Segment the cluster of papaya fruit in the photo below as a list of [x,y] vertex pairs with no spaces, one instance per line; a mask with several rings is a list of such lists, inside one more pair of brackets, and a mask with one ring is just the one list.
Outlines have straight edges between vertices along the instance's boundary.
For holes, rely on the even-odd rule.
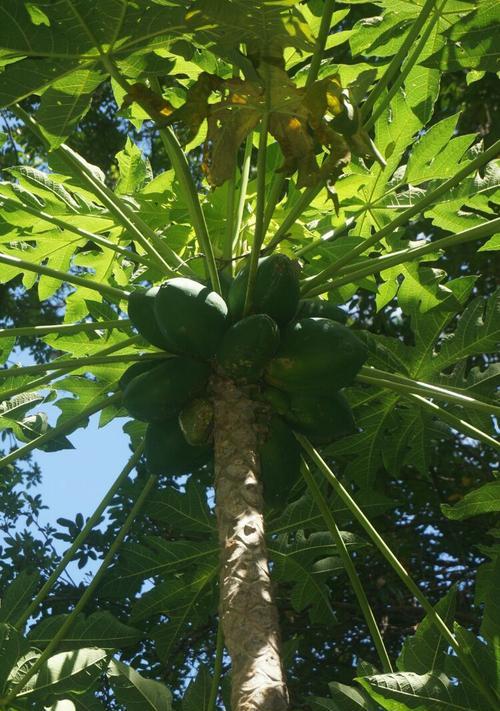
[[298,276],[294,262],[281,253],[260,259],[256,272],[251,316],[243,316],[249,267],[242,268],[229,287],[226,300],[202,284],[186,278],[171,278],[158,287],[132,292],[129,301],[129,316],[134,326],[147,341],[170,354],[160,361],[147,360],[135,363],[126,370],[120,381],[124,404],[131,416],[148,423],[145,444],[145,456],[150,473],[178,475],[186,473],[206,462],[211,455],[212,405],[207,389],[214,367],[237,382],[255,385],[256,398],[261,400],[259,429],[262,433],[260,447],[261,471],[267,498],[278,495],[283,481],[288,487],[299,471],[300,453],[292,429],[304,433],[316,444],[325,444],[354,430],[354,421],[348,402],[340,390],[350,384],[367,357],[366,345],[345,325],[346,315],[342,309],[326,301],[315,299],[300,300]]

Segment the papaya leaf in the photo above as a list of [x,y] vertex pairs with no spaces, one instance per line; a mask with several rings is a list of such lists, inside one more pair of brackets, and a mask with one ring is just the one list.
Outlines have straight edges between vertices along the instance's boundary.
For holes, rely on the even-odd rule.
[[179,572],[194,565],[210,563],[215,565],[218,554],[218,546],[216,542],[204,541],[167,541],[158,537],[146,536],[141,544],[126,544],[122,546],[119,561],[109,572],[102,589],[102,595],[113,598],[125,593],[129,594],[140,587],[144,580],[157,575],[167,575],[174,571]]
[[[500,652],[499,646],[500,632],[500,620],[498,596],[498,587],[500,580],[500,550],[492,560],[485,563],[479,568],[476,585],[476,596],[475,600],[476,604],[484,604],[484,612],[480,632],[490,643],[496,647],[496,651]],[[500,660],[500,654],[497,654],[497,660]]]
[[[121,622],[107,611],[93,613],[87,617],[82,614],[77,616],[73,623],[69,632],[60,642],[60,647],[65,650],[77,649],[83,646],[93,646],[105,649],[122,649],[135,644],[143,638],[143,633]],[[42,649],[49,643],[67,618],[66,614],[49,617],[43,620],[30,630],[28,637],[31,644]]]
[[2,693],[12,668],[17,660],[28,650],[28,644],[19,631],[9,624],[4,623],[0,623],[0,691]]
[[462,686],[458,686],[444,674],[424,674],[420,675],[412,672],[406,672],[364,677],[356,679],[373,699],[384,709],[391,711],[408,711],[412,709],[433,709],[433,711],[478,711],[483,707],[477,695],[471,697]]
[[37,120],[40,124],[43,135],[47,138],[52,149],[57,148],[72,132],[81,118],[85,115],[89,108],[93,92],[103,81],[105,77],[94,70],[80,69],[65,76],[52,83],[49,89],[43,94],[39,110],[36,115]]
[[[481,298],[473,299],[461,314],[455,331],[442,336],[456,313],[457,301],[465,301],[473,283],[457,281],[447,283],[453,294],[439,307],[422,314],[417,303],[408,305],[415,342],[415,346],[407,346],[394,339],[388,339],[382,336],[370,336],[371,350],[368,363],[374,367],[404,373],[416,380],[432,383],[446,383],[467,391],[461,375],[464,361],[468,356],[493,351],[497,342],[500,323],[496,314],[498,295],[493,294],[487,302]],[[442,438],[447,432],[430,414],[401,399],[398,393],[380,390],[376,394],[370,389],[363,393],[354,395],[353,406],[357,424],[362,431],[338,441],[329,447],[329,453],[347,460],[347,473],[360,483],[371,481],[383,464],[395,476],[404,464],[412,464],[424,475],[428,469],[433,442]],[[480,392],[492,399],[498,374],[495,366],[490,374],[487,369],[475,383]],[[459,367],[455,376],[442,375],[442,370],[451,366]],[[469,389],[474,387],[474,381],[479,377],[477,372],[470,375]],[[459,417],[464,417],[463,408],[457,407],[449,411],[460,413]],[[491,427],[491,418],[486,414],[486,427]],[[390,447],[384,446],[387,441],[392,442]]]
[[132,194],[141,189],[147,183],[150,176],[150,169],[149,164],[145,162],[139,149],[128,137],[125,146],[116,156],[118,163],[120,176],[115,188],[116,192],[123,194]]
[[[280,53],[284,47],[294,47],[305,50],[313,48],[313,38],[309,28],[298,8],[299,0],[259,0],[250,6],[243,0],[194,0],[186,16],[187,25],[194,33],[196,38],[205,46],[215,45],[215,50],[221,52],[223,56],[233,58],[233,50],[237,49],[242,42],[247,44],[252,52],[263,51],[272,55]],[[226,31],[230,26],[231,32]]]
[[154,520],[171,530],[185,535],[193,533],[206,537],[211,537],[215,535],[216,527],[214,514],[210,510],[207,504],[205,488],[195,482],[191,481],[187,483],[185,494],[170,488],[155,493],[146,503],[145,510]]
[[[498,624],[496,635],[491,636],[487,643],[468,629],[455,622],[454,627],[454,633],[465,654],[474,660],[476,668],[480,671],[481,676],[495,691],[500,692],[500,678],[498,674],[500,667],[500,644],[498,636]],[[463,672],[459,660],[454,656],[449,655],[446,659],[446,667],[445,671],[449,677],[458,676],[462,680],[462,684],[470,689],[469,693],[472,697],[480,691]]]
[[190,682],[182,701],[182,711],[199,711],[199,709],[209,709],[208,705],[211,693],[212,677],[206,665],[202,664],[199,668],[195,679]]
[[479,488],[468,493],[456,505],[441,504],[441,511],[450,519],[455,520],[461,520],[482,514],[491,513],[500,511],[500,481],[496,480],[485,484]]
[[[402,649],[396,663],[398,670],[404,672],[414,672],[418,674],[445,672],[445,658],[448,648],[448,643],[428,615],[419,623],[415,635],[405,639]],[[435,607],[436,611],[450,628],[452,626],[456,605],[456,588],[453,588]]]
[[500,55],[497,44],[494,40],[500,21],[500,15],[498,11],[498,4],[493,0],[482,0],[474,10],[452,24],[444,33],[445,45],[430,55],[425,62],[428,66],[454,71],[465,69],[473,69],[477,71],[497,71],[500,64]]
[[7,588],[2,593],[1,597],[2,603],[0,607],[0,622],[15,624],[17,620],[28,606],[37,589],[40,577],[38,573],[22,571]]
[[144,677],[131,667],[118,660],[112,660],[109,666],[107,674],[111,685],[118,701],[124,704],[128,711],[172,711],[172,695],[164,684]]
[[217,611],[217,587],[215,583],[217,572],[215,561],[211,566],[202,566],[193,573],[178,576],[156,586],[152,591],[145,593],[134,606],[131,619],[135,619],[135,615],[148,617],[162,613],[162,620],[151,630],[159,658],[165,661],[169,659],[181,643],[188,629],[192,632],[205,626]]
[[49,711],[105,711],[105,706],[95,696],[93,692],[80,694],[68,694],[66,698],[58,701],[47,710]]
[[[290,541],[288,535],[283,535],[269,542],[269,555],[274,562],[273,573],[280,582],[291,584],[290,599],[294,608],[299,612],[309,607],[311,622],[324,623],[333,622],[335,617],[329,601],[329,594],[325,581],[333,570],[341,570],[341,567],[332,566],[331,558],[336,552],[335,542],[329,532],[321,531],[305,536],[302,531],[298,531],[294,541]],[[357,549],[367,544],[353,534],[346,532],[340,532],[347,547],[353,549]],[[326,566],[320,562],[328,558]]]
[[95,648],[80,648],[74,651],[62,652],[49,657],[42,665],[40,669],[29,681],[26,687],[19,692],[18,696],[21,700],[25,697],[40,702],[54,696],[63,696],[70,692],[83,693],[93,686],[107,665],[108,650]]
[[367,695],[364,691],[338,682],[332,682],[328,684],[331,698],[323,698],[315,697],[311,698],[312,704],[313,711],[376,711],[376,707],[373,701]]

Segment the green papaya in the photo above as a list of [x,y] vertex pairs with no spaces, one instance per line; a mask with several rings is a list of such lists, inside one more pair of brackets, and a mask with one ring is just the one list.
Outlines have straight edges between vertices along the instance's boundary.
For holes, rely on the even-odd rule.
[[255,314],[241,320],[236,323],[226,331],[217,352],[217,360],[228,376],[234,379],[244,379],[251,381],[259,378],[264,368],[276,351],[279,345],[279,330],[275,321],[266,314]]
[[[283,254],[274,254],[259,259],[256,274],[253,294],[252,313],[265,313],[274,319],[279,326],[284,326],[292,319],[297,309],[300,294],[298,276],[295,263]],[[233,320],[239,320],[243,314],[245,302],[249,268],[248,265],[238,272],[230,287],[228,295],[228,304],[230,315]]]
[[155,298],[160,287],[153,287],[147,290],[137,290],[132,292],[129,297],[128,304],[128,315],[133,325],[138,331],[149,343],[167,351],[171,350],[171,345],[164,337],[157,322],[154,310]]
[[185,278],[173,278],[164,282],[157,292],[155,299],[155,309],[156,319],[163,335],[168,343],[174,348],[175,352],[205,359],[209,359],[214,355],[217,348],[227,327],[227,307],[222,297],[205,286],[195,281]]
[[126,387],[135,377],[151,370],[160,364],[160,361],[156,359],[146,359],[142,361],[135,362],[126,369],[118,381],[119,387],[123,392]]
[[299,392],[323,394],[335,392],[352,383],[357,373],[365,361],[368,354],[366,345],[356,336],[352,330],[332,320],[323,318],[304,318],[291,325],[284,331],[278,352],[268,365],[265,372],[265,378],[270,385],[289,392]]
[[340,391],[327,397],[322,397],[315,394],[303,393],[295,393],[290,396],[290,407],[283,415],[284,419],[290,424],[293,429],[308,436],[313,444],[326,444],[334,440],[356,432],[355,423],[351,408],[346,398]]
[[303,299],[299,301],[298,309],[295,315],[296,320],[307,317],[320,317],[327,318],[340,323],[345,324],[347,320],[347,313],[342,308],[323,299],[314,299]]
[[148,422],[160,421],[173,416],[177,416],[180,410],[189,400],[203,392],[206,386],[210,372],[209,365],[187,357],[173,357],[166,359],[163,363],[148,371],[137,376],[126,386],[123,396],[123,404],[133,418]]
[[284,500],[299,476],[301,451],[298,443],[292,431],[282,418],[277,415],[272,415],[267,426],[267,432],[263,441],[259,447],[261,474],[264,490],[264,498],[266,503],[272,505]]
[[212,432],[214,415],[212,402],[207,398],[196,398],[184,406],[179,415],[179,424],[187,442],[192,445],[200,445],[207,444],[210,440]]
[[275,413],[283,415],[290,409],[290,397],[288,393],[273,387],[264,387],[261,392],[260,399],[269,404]]
[[206,463],[210,457],[211,447],[207,445],[203,446],[193,446],[187,442],[179,424],[178,417],[168,419],[149,424],[146,430],[144,451],[147,469],[151,474],[180,476],[186,474]]

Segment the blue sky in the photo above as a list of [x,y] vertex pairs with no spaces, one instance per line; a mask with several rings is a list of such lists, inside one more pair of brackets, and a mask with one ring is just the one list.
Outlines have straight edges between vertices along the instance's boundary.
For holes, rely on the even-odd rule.
[[42,512],[40,519],[41,524],[53,522],[59,517],[74,518],[77,513],[82,513],[85,517],[91,514],[111,484],[118,475],[130,456],[128,445],[128,436],[123,433],[122,426],[126,420],[122,418],[113,421],[104,428],[98,429],[98,414],[91,418],[87,428],[78,430],[68,437],[76,449],[50,453],[36,452],[35,459],[41,465],[43,480],[38,490],[42,497],[43,503],[50,508]]

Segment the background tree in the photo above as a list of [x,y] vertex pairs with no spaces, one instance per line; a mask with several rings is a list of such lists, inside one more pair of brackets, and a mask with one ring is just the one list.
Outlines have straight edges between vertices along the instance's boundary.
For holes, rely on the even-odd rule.
[[[462,75],[456,69],[469,69],[469,79],[478,79],[478,73],[496,68],[490,50],[491,30],[487,26],[493,17],[493,4],[484,3],[477,10],[471,2],[432,12],[433,3],[427,3],[419,16],[416,5],[406,15],[387,10],[381,23],[363,21],[349,29],[349,18],[370,16],[370,6],[347,7],[330,19],[331,4],[325,3],[323,28],[343,21],[342,33],[332,31],[327,37],[321,30],[321,5],[297,7],[310,25],[311,40],[303,25],[299,25],[306,38],[300,51],[287,49],[287,70],[299,87],[317,69],[320,43],[313,52],[314,36],[318,33],[326,42],[325,56],[337,60],[343,87],[352,83],[350,100],[361,100],[374,81],[368,102],[362,105],[368,131],[374,123],[376,147],[390,164],[379,175],[376,163],[369,170],[370,160],[355,158],[345,170],[346,176],[336,183],[341,211],[337,215],[333,205],[320,194],[314,197],[320,186],[306,187],[300,199],[294,176],[290,181],[272,175],[281,159],[272,144],[268,148],[266,182],[254,172],[259,158],[262,164],[264,150],[253,151],[249,188],[242,192],[246,207],[240,236],[243,253],[254,244],[255,194],[262,195],[268,184],[266,220],[272,214],[264,247],[271,241],[291,256],[301,257],[305,279],[312,279],[328,268],[318,283],[336,303],[348,303],[352,322],[374,334],[400,337],[409,348],[404,354],[406,365],[419,357],[418,346],[435,333],[437,337],[446,332],[452,335],[458,325],[455,314],[460,312],[471,293],[489,294],[492,279],[488,251],[478,252],[476,237],[482,237],[481,245],[494,232],[495,180],[491,170],[473,181],[464,176],[444,197],[433,192],[466,165],[458,164],[473,139],[454,139],[449,143],[455,122],[439,123],[440,118],[451,113],[453,92],[464,92]],[[388,393],[382,395],[370,381],[357,385],[350,394],[360,430],[358,435],[340,441],[325,453],[355,492],[358,502],[367,504],[365,509],[387,542],[396,549],[404,565],[424,586],[433,603],[441,597],[452,581],[453,571],[447,563],[456,563],[460,580],[471,582],[475,566],[480,560],[471,546],[464,549],[464,540],[471,540],[471,523],[477,521],[477,541],[490,529],[487,516],[467,521],[466,538],[456,522],[446,524],[438,507],[443,501],[453,501],[492,476],[488,460],[491,457],[491,436],[487,419],[471,400],[464,406],[434,398],[436,419],[427,417],[428,405],[415,415],[417,393],[413,382],[412,400],[398,399],[396,404],[386,403]],[[9,247],[3,252],[18,255],[29,250],[29,261],[36,264],[45,259],[63,272],[66,264],[70,274],[95,274],[94,281],[103,283],[106,248],[86,241],[68,250],[72,253],[64,258],[68,225],[72,222],[68,196],[80,203],[77,225],[115,242],[122,233],[139,235],[119,212],[130,200],[139,209],[144,222],[139,230],[153,239],[150,230],[144,230],[144,223],[159,234],[167,246],[176,249],[202,277],[202,264],[191,227],[188,229],[189,191],[182,179],[177,187],[170,172],[149,185],[148,166],[143,163],[137,150],[128,143],[119,159],[120,174],[107,169],[107,185],[116,185],[113,203],[103,203],[102,188],[98,184],[90,188],[85,166],[76,161],[69,172],[61,157],[68,154],[64,148],[53,150],[48,159],[56,173],[68,175],[65,185],[69,190],[62,194],[59,180],[54,183],[42,182],[41,176],[27,171],[12,173],[9,177],[25,190],[14,193],[8,184],[3,192]],[[334,678],[350,683],[353,663],[363,657],[378,665],[371,641],[361,618],[354,620],[357,605],[335,560],[337,551],[331,539],[324,537],[320,548],[318,535],[326,530],[310,500],[302,498],[303,483],[290,496],[290,507],[285,513],[274,511],[268,517],[268,533],[275,544],[273,556],[293,704],[312,703],[308,694],[326,694],[326,683]],[[150,608],[145,616],[135,596],[145,574],[153,569],[135,568],[133,547],[124,551],[124,558],[115,571],[124,570],[124,584],[119,589],[113,583],[101,589],[99,597],[89,602],[88,611],[105,608],[110,609],[122,620],[130,620],[147,633],[147,641],[128,629],[128,647],[121,659],[129,659],[139,669],[146,669],[149,675],[164,679],[167,666],[169,684],[183,689],[183,678],[204,660],[210,667],[215,647],[216,604],[214,600],[213,577],[199,577],[200,569],[176,560],[179,590],[169,582],[162,588],[158,586],[157,608]],[[111,11],[125,3],[110,3],[109,13],[101,9],[111,26],[122,27],[124,38],[132,25],[137,33],[133,41],[115,37],[115,48],[100,57],[110,72],[109,58],[118,62],[121,77],[139,80],[158,89],[152,78],[157,75],[167,101],[182,104],[185,91],[202,69],[226,78],[232,74],[231,63],[239,67],[246,81],[253,81],[252,68],[258,67],[251,22],[242,29],[250,32],[244,52],[251,58],[236,53],[222,26],[240,27],[242,8],[231,3],[193,4],[195,20],[197,10],[216,13],[208,34],[203,22],[193,32],[192,17],[181,32],[199,47],[192,55],[182,41],[160,47],[151,44],[151,34],[141,49],[141,26],[130,14],[121,26]],[[71,3],[73,16],[61,2],[52,9],[43,3],[26,3],[27,14],[20,13],[20,4],[7,3],[3,11],[26,24],[31,39],[30,53],[22,42],[10,37],[5,42],[5,55],[10,60],[21,55],[29,58],[6,66],[3,79],[8,103],[24,97],[11,91],[19,86],[18,76],[30,77],[30,93],[54,81],[54,71],[77,71],[63,62],[54,68],[53,50],[46,32],[44,52],[40,39],[46,26],[61,43],[62,36],[57,36],[56,15],[61,28],[74,30],[74,17],[80,17],[81,25],[97,31],[78,3]],[[350,550],[355,550],[355,563],[379,621],[383,622],[385,644],[393,659],[404,636],[422,616],[411,595],[409,597],[397,585],[390,568],[380,575],[381,569],[370,548],[359,548],[353,538]],[[170,515],[160,517],[146,507],[129,532],[130,542],[136,540],[143,554],[156,561],[158,576],[169,572],[158,553],[151,555],[152,532],[168,540],[173,552],[188,543],[200,552],[206,529],[190,530],[185,511],[191,511],[199,493],[176,494],[171,487],[165,502]],[[368,679],[363,684],[382,707],[390,708],[398,687],[409,683],[414,698],[426,694],[433,682],[429,670],[457,676],[452,656],[432,668],[423,651],[429,645],[442,649],[441,638],[431,638],[424,624],[419,635],[407,647],[397,666],[408,673],[403,677],[369,677],[371,670],[363,666],[358,673]],[[459,343],[467,343],[464,351],[453,348],[447,371],[464,356],[470,357],[463,372],[455,368],[450,380],[450,372],[428,373],[428,380],[447,389],[449,394],[459,390],[487,402],[490,396],[482,389],[494,374],[490,357],[482,354],[491,350],[495,338],[488,311],[481,333],[489,335],[479,340],[479,332],[458,327]],[[61,137],[60,128],[75,122],[88,105],[89,91],[74,95],[75,77],[80,81],[83,75],[74,75],[65,85],[64,78],[42,94],[42,103],[27,104],[25,110],[35,110],[38,123],[55,148]],[[196,166],[204,161],[204,152],[196,149],[192,161],[218,265],[223,266],[228,252],[224,253],[225,236],[220,217],[230,214],[232,185],[237,196],[243,181],[239,176],[208,193]],[[438,252],[430,252],[436,267],[445,267],[448,277],[424,263],[413,270],[408,253],[398,256],[390,272],[387,261],[375,261],[406,245],[407,240],[422,239],[422,233],[434,239],[478,225],[482,230],[467,234],[461,248],[457,239],[439,246],[447,249],[437,262]],[[94,303],[100,302],[101,292],[84,292],[80,287],[69,299],[64,321],[111,319],[120,314],[114,306],[119,295],[107,289],[105,299],[108,309]],[[112,276],[108,283],[115,288],[153,282],[163,278],[146,266],[134,271],[129,260],[140,263],[134,255],[143,255],[140,239],[132,254],[114,259]],[[107,535],[93,541],[97,550],[114,540],[148,475],[141,468],[135,481],[123,487],[113,509],[116,516]],[[104,339],[89,336],[87,345],[65,342],[50,335],[42,347],[50,358],[54,348],[77,357],[87,355],[112,343],[116,330]],[[388,373],[401,371],[396,353],[384,338],[371,338],[372,358],[369,363],[386,371],[383,386],[388,387]],[[154,27],[154,33],[175,25],[171,11],[152,4],[144,3],[140,14],[142,29]],[[63,218],[67,224],[58,232],[57,258],[42,250],[55,235],[42,220],[33,226],[33,211],[23,218],[27,207]],[[48,598],[44,613],[62,612],[73,606],[83,591],[62,585]],[[470,586],[460,591],[464,608],[458,618],[466,629],[457,628],[463,654],[471,638],[465,637],[467,630],[478,629],[479,619],[470,613]],[[119,375],[127,364],[113,364],[110,360],[105,367],[92,366],[93,392],[107,392],[113,377]],[[108,621],[107,638],[95,635],[96,626],[87,625],[86,645],[120,648]],[[210,675],[206,667],[201,667],[196,685],[183,700],[194,708],[204,704],[199,700]],[[132,690],[116,689],[110,697],[106,681],[100,692],[107,706],[117,703],[133,704]],[[488,564],[483,569],[482,587],[478,590],[478,602],[487,601],[494,584],[495,568]],[[90,655],[86,657],[88,689],[97,683],[97,677],[103,672],[102,658]],[[346,259],[345,276],[341,273],[333,284],[326,279],[341,264],[347,249],[351,263],[358,260],[355,253],[368,255],[366,262],[352,269]],[[31,643],[42,650],[60,621],[51,615],[48,624],[53,626],[34,633]],[[265,21],[276,22],[283,33],[285,18],[289,22],[288,10],[272,11],[264,5],[256,10],[257,22],[263,22],[257,10],[266,9]],[[349,529],[353,525],[345,506],[335,506],[335,499],[328,499],[338,523]],[[82,407],[92,401],[87,383],[73,379],[72,384]],[[345,691],[360,704],[368,704],[357,697],[358,692],[332,685],[333,700],[317,701],[320,707],[335,708],[335,694]],[[188,100],[183,120],[175,125],[182,139],[197,108]],[[436,67],[453,69],[454,74],[440,77],[442,89],[434,119],[430,117],[438,88]],[[423,38],[400,72],[400,60],[395,52],[410,47],[419,35]],[[475,509],[494,511],[497,500],[490,485],[484,491],[484,503]],[[23,432],[18,410],[10,418],[10,431],[23,441]],[[484,316],[478,303],[467,312],[463,323],[471,323]],[[57,696],[71,698],[74,704],[76,686],[53,687]],[[434,132],[427,132],[411,152],[413,137],[426,125],[438,124]],[[212,481],[211,472],[204,470],[190,477],[204,487]],[[463,421],[470,422],[464,431],[465,437],[450,436],[442,421],[456,430]],[[47,290],[53,288],[43,274],[37,287],[45,307]],[[492,637],[494,615],[487,613],[482,627],[483,636]],[[461,693],[471,695],[469,672],[460,671]],[[319,243],[317,237],[335,226],[340,238]],[[133,103],[121,112],[130,113],[137,125],[141,110]],[[321,66],[319,77],[329,76],[335,71],[330,60]],[[24,385],[18,373],[13,383],[7,382],[4,394]],[[88,40],[82,36],[73,53],[89,52]],[[389,223],[387,241],[373,241],[379,230]],[[128,64],[122,58],[130,52],[126,42],[140,50]],[[129,426],[127,428],[135,449],[141,432]],[[470,425],[486,446],[472,446]],[[24,270],[10,266],[3,271],[6,280]],[[74,405],[64,410],[59,424],[75,415]],[[389,102],[383,91],[390,85],[392,96],[391,112],[383,113]],[[114,74],[114,88],[120,105],[125,94],[115,84],[120,78]],[[20,108],[14,109],[17,117],[30,127],[31,123]],[[398,232],[391,223],[394,216],[405,215]],[[370,109],[374,107],[377,115],[377,98],[381,101],[378,120],[370,119]],[[496,103],[489,92],[485,108],[485,116]],[[36,708],[44,691],[30,692]],[[10,594],[16,598],[15,590],[27,589],[23,577]],[[259,36],[271,26],[275,32],[277,24],[258,25]],[[494,150],[470,165],[481,167]],[[483,545],[482,555],[494,555],[494,547]],[[111,156],[107,149],[112,141],[104,141],[101,156]],[[68,379],[53,382],[65,390],[71,382]],[[481,268],[481,279],[474,282],[469,275]],[[489,655],[489,647],[476,647],[475,653]],[[131,348],[120,351],[140,358],[140,353]],[[180,487],[171,477],[160,484]],[[155,72],[151,67],[159,56],[162,66]],[[79,106],[77,113],[68,116],[68,106]],[[488,366],[485,377],[474,366]],[[392,381],[392,387],[403,393],[402,384]],[[491,81],[487,73],[475,86]],[[37,57],[46,56],[45,64],[40,59],[30,60],[34,50]],[[26,287],[32,286],[25,270],[23,280]],[[416,650],[413,657],[421,658],[420,667],[407,649]],[[159,659],[160,647],[171,652]],[[83,140],[81,127],[73,141]],[[446,573],[437,570],[439,556]],[[284,34],[284,44],[296,41]],[[410,157],[406,171],[398,169]],[[116,684],[115,666],[109,678]],[[358,453],[370,451],[369,461]],[[68,649],[69,642],[63,639],[61,649]],[[475,151],[464,158],[477,160]],[[61,274],[58,282],[71,284]],[[77,655],[64,657],[65,665]],[[382,278],[374,278],[383,265]],[[357,217],[354,226],[345,219]],[[220,652],[214,669],[220,669]],[[174,63],[166,72],[166,60]],[[431,497],[430,479],[436,491]],[[489,122],[480,123],[481,133]],[[466,375],[469,378],[468,386],[461,379]],[[77,143],[70,144],[89,154]],[[471,694],[479,699],[480,689]],[[145,106],[154,113],[157,106]],[[171,153],[175,165],[178,153]],[[438,397],[437,390],[426,394]],[[158,145],[157,138],[147,145]],[[491,250],[496,242],[487,242]],[[406,220],[413,219],[409,229]],[[30,703],[25,697],[19,703]],[[460,39],[460,52],[455,42]],[[163,199],[158,203],[159,190]]]

